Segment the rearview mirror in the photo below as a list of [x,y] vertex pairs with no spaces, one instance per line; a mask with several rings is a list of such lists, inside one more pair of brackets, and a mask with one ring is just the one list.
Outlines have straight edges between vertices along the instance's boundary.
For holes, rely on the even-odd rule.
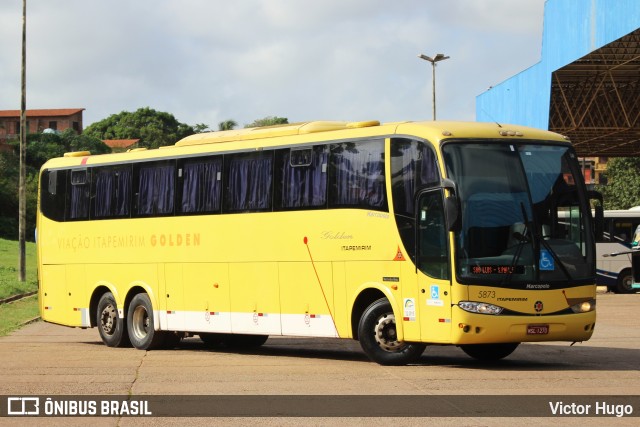
[[460,205],[458,197],[457,184],[452,180],[446,178],[442,180],[442,188],[443,188],[449,191],[450,195],[445,198],[445,204],[444,206],[446,219],[446,223],[448,231],[459,231],[460,227]]

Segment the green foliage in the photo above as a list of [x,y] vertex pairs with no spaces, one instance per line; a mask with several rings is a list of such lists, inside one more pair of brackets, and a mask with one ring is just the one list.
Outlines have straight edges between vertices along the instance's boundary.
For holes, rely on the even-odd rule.
[[[12,239],[18,239],[18,211],[19,201],[18,196],[19,174],[19,157],[15,153],[7,152],[2,152],[0,155],[0,169],[2,172],[0,175],[0,237]],[[27,165],[26,196],[27,217],[26,232],[26,240],[34,241],[36,211],[37,205],[37,190],[38,170]]]
[[68,151],[90,151],[92,155],[101,154],[107,154],[111,152],[111,148],[104,143],[101,139],[89,135],[83,134],[79,135],[71,129],[68,129],[62,133],[61,138],[64,146],[68,148]]
[[[76,151],[89,151],[93,154],[103,154],[110,153],[111,149],[99,139],[88,135],[78,135],[73,129],[68,129],[59,134],[50,133],[30,134],[27,137],[27,165],[35,170],[39,170],[46,161],[52,158],[63,156],[65,152]],[[15,146],[16,154],[19,146]]]
[[604,209],[627,209],[631,207],[640,205],[640,158],[613,158],[608,161],[606,174],[608,185],[598,186],[598,190],[601,191],[604,197]]
[[245,128],[262,127],[279,125],[283,124],[287,124],[289,123],[287,118],[280,117],[274,116],[268,116],[262,119],[258,119],[251,123],[245,126]]
[[193,127],[179,122],[171,113],[159,112],[148,107],[138,109],[136,112],[123,112],[109,116],[101,121],[92,124],[85,129],[83,135],[95,137],[101,140],[116,139],[140,139],[138,145],[142,147],[155,148],[162,146],[172,145],[179,140],[196,132]]
[[[66,151],[70,151],[63,145],[61,138],[57,135],[51,134],[42,134],[42,136],[47,136],[47,138],[38,139],[32,138],[32,140],[27,142],[27,165],[34,169],[39,170],[45,162],[52,158],[63,156]],[[53,141],[51,137],[55,137],[58,141]]]
[[232,120],[227,120],[220,122],[218,125],[218,130],[221,131],[233,130],[238,125],[236,121]]
[[210,130],[208,125],[201,123],[194,125],[193,128],[195,133],[200,133],[208,132],[212,131]]

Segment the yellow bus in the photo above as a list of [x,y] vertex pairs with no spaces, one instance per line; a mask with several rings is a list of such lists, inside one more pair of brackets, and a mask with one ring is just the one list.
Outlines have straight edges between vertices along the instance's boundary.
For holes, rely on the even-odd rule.
[[[349,338],[358,340],[369,358],[381,364],[406,364],[420,356],[427,344],[456,345],[474,358],[488,360],[506,358],[521,342],[589,340],[595,326],[595,244],[589,199],[574,151],[567,140],[556,134],[524,127],[482,123],[442,122],[312,122],[191,135],[169,147],[95,156],[79,151],[48,161],[41,169],[37,226],[40,308],[43,321],[74,327],[97,327],[104,344],[148,349],[174,346],[184,337],[197,335],[210,346],[251,347],[261,346],[269,335]],[[558,227],[558,215],[571,225]]]

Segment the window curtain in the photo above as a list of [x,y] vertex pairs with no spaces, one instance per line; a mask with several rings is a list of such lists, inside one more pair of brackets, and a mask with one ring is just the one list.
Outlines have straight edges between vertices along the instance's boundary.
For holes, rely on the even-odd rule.
[[71,185],[71,192],[70,209],[69,213],[70,215],[70,219],[84,219],[88,218],[89,205],[88,184],[81,184],[79,185]]
[[173,213],[174,188],[175,170],[173,165],[161,165],[163,166],[141,167],[139,171],[138,204],[138,214],[142,215],[165,214]]
[[282,169],[283,173],[282,182],[282,208],[292,208],[315,207],[326,205],[327,171],[328,154],[323,147],[314,147],[311,164],[307,166],[300,166],[292,167],[290,161],[290,150],[282,159]]
[[345,143],[332,146],[332,166],[334,170],[334,191],[332,195],[332,204],[343,206],[361,206],[379,208],[384,207],[386,202],[384,168],[384,140],[361,143]]
[[228,209],[232,211],[255,210],[267,209],[271,207],[272,158],[272,153],[267,154],[251,155],[250,156],[242,155],[232,156],[229,162],[228,185]]
[[183,179],[181,208],[183,213],[208,212],[220,211],[220,195],[221,181],[217,178],[221,174],[222,162],[220,159],[208,162],[199,162],[185,163],[183,171]]
[[129,216],[129,211],[131,188],[131,169],[120,169],[106,168],[99,171],[96,175],[95,181],[96,183],[95,189],[94,210],[95,208],[94,217],[101,218],[117,216]]
[[130,204],[132,188],[132,178],[131,169],[121,169],[116,172],[116,181],[117,185],[116,189],[115,206],[114,216],[128,216],[130,211]]
[[95,210],[94,214],[96,218],[100,218],[112,216],[113,205],[112,202],[112,198],[115,192],[115,179],[113,172],[110,170],[102,170],[98,172],[95,180],[96,184],[94,204],[95,206]]

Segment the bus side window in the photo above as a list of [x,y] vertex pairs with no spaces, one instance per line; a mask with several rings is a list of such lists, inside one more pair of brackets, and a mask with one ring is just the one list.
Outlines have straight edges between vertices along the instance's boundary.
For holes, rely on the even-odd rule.
[[55,221],[64,221],[67,174],[67,170],[47,170],[42,173],[40,186],[41,190],[41,195],[40,208],[44,216]]
[[347,142],[331,145],[330,170],[330,184],[329,201],[330,207],[356,207],[388,211],[384,170],[385,155],[384,150],[384,139],[363,141]]
[[273,151],[265,151],[261,152],[233,154],[224,157],[226,182],[225,197],[225,212],[238,212],[265,211],[271,209],[272,203],[272,193]]
[[612,241],[618,243],[630,243],[633,231],[633,229],[631,221],[627,219],[613,219],[613,232]]
[[130,209],[132,187],[130,166],[121,166],[119,167],[101,167],[93,169],[92,213],[92,217],[98,219],[102,218],[129,217]]
[[88,170],[86,169],[71,170],[70,176],[69,197],[67,207],[67,219],[71,220],[88,219],[89,215],[90,187],[90,183]]
[[295,209],[322,208],[327,206],[327,176],[329,153],[326,144],[302,149],[294,149],[288,148],[276,151],[275,180],[276,209],[284,210]]
[[611,232],[612,224],[612,220],[609,218],[604,218],[604,223],[603,230],[604,228],[603,238],[603,242],[608,242],[612,240],[611,237],[612,237]]
[[160,162],[151,162],[138,164],[136,169],[136,214],[140,216],[171,215],[174,211],[175,175],[175,161],[164,161]]
[[222,171],[222,157],[199,158],[194,160],[184,161],[179,170],[179,178],[181,178],[181,183],[178,187],[180,190],[178,209],[181,213],[191,214],[196,213],[213,213],[220,212],[221,205]]

